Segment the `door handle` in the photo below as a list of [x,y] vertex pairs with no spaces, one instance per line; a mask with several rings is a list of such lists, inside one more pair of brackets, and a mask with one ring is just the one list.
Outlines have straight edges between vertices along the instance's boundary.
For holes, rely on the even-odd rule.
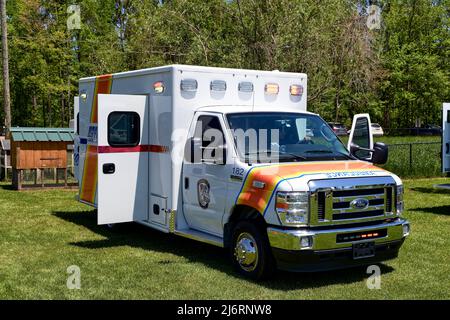
[[103,164],[103,173],[106,174],[111,174],[115,173],[115,164],[113,163],[105,163],[107,164]]
[[189,189],[189,178],[187,177],[185,177],[184,182],[184,187],[185,189]]
[[449,154],[450,148],[450,144],[448,143],[446,143],[446,154]]

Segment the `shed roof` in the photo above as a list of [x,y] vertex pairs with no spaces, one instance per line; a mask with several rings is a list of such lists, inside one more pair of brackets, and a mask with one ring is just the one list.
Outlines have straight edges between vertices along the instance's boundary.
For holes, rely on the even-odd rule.
[[45,128],[23,127],[14,127],[10,129],[11,139],[16,142],[25,141],[36,142],[34,141],[47,142],[72,142],[74,139],[74,130],[71,128]]

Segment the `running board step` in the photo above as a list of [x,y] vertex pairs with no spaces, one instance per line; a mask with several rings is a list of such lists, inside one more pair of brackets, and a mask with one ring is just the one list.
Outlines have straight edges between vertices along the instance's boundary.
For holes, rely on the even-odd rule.
[[207,233],[191,229],[184,229],[180,230],[175,230],[174,233],[176,235],[206,243],[214,245],[220,247],[224,247],[222,238],[208,234]]

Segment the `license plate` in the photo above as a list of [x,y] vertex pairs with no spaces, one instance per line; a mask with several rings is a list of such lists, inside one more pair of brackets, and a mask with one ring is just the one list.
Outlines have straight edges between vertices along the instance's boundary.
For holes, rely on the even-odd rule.
[[365,243],[361,243],[353,244],[353,259],[362,259],[375,256],[375,243],[373,242],[363,242]]

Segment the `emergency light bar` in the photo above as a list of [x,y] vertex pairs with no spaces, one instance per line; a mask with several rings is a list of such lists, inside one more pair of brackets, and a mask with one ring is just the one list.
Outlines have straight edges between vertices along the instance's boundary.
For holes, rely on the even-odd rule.
[[193,92],[197,91],[198,85],[198,84],[197,80],[193,79],[182,79],[180,83],[180,87],[181,91],[188,92]]
[[160,81],[153,83],[154,92],[159,94],[164,92],[164,83]]
[[227,88],[226,81],[220,80],[212,80],[210,84],[210,90],[213,91],[226,91]]
[[271,95],[277,95],[279,92],[279,85],[274,83],[267,83],[265,86],[265,93]]
[[254,91],[254,87],[252,82],[247,81],[243,81],[238,84],[238,91],[241,92],[252,93]]
[[302,85],[300,85],[294,84],[290,86],[290,94],[293,96],[302,96],[304,91],[304,89]]

